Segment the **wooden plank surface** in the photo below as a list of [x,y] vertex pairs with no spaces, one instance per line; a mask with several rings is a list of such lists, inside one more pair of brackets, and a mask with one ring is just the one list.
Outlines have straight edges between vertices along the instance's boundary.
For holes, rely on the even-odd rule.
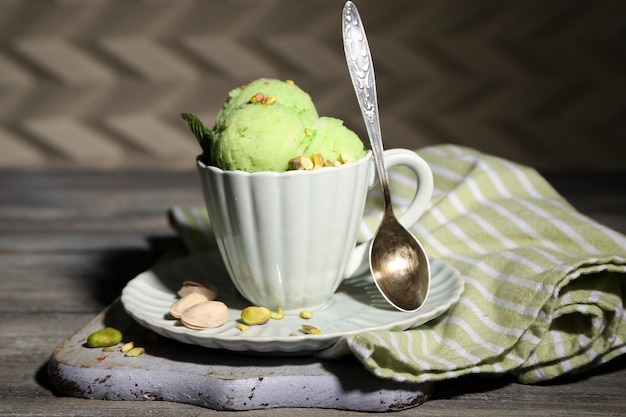
[[[161,173],[157,172],[133,172],[99,173],[78,171],[56,172],[6,172],[0,172],[0,316],[0,416],[103,416],[242,415],[241,412],[215,411],[191,405],[159,401],[105,401],[66,397],[55,392],[49,383],[45,370],[54,348],[93,318],[117,297],[126,282],[156,261],[176,240],[163,214],[171,205],[194,206],[202,204],[198,182],[194,172]],[[393,413],[399,416],[501,416],[505,415],[564,416],[611,416],[626,415],[626,360],[621,358],[596,370],[549,384],[526,386],[505,378],[468,377],[438,384],[433,398],[417,408]],[[546,176],[582,212],[622,232],[626,232],[626,174],[553,174]],[[244,415],[265,416],[320,415],[317,409],[251,410]],[[367,413],[327,410],[323,414],[327,416],[372,415]]]

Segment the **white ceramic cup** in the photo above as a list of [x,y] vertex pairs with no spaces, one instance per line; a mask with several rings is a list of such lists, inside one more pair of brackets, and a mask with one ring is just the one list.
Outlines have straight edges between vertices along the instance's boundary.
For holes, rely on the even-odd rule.
[[[312,171],[260,172],[227,171],[206,164],[198,157],[197,166],[206,207],[221,256],[232,281],[237,289],[249,302],[275,310],[282,307],[286,313],[319,308],[329,300],[344,278],[363,270],[368,264],[369,241],[356,244],[359,228],[362,222],[368,192],[375,184],[375,168],[370,151],[366,157],[337,167],[328,167]],[[424,212],[432,196],[433,184],[432,173],[428,164],[414,152],[406,149],[385,150],[384,156],[387,167],[405,166],[415,173],[418,183],[415,196],[398,221],[406,227],[413,225]]]

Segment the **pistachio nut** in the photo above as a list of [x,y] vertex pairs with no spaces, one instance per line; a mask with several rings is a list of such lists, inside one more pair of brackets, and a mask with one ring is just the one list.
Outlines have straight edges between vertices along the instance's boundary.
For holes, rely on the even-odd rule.
[[282,320],[284,317],[284,311],[282,308],[278,308],[277,310],[270,311],[270,318],[276,320]]
[[134,347],[126,352],[125,351],[125,356],[130,357],[137,357],[141,355],[145,352],[145,349],[142,347]]
[[87,339],[87,346],[92,348],[101,347],[107,347],[115,345],[121,342],[123,337],[121,332],[117,329],[110,327],[106,327],[106,328],[96,331],[90,334]]
[[341,162],[343,164],[350,163],[348,162],[352,162],[356,159],[355,158],[348,154],[344,153],[340,153],[339,156],[339,162]]
[[306,325],[302,325],[302,329],[304,333],[309,334],[321,334],[321,331],[317,328],[314,326],[304,324]]
[[313,317],[313,313],[310,311],[308,311],[304,310],[306,311],[300,311],[299,316],[301,318],[306,319],[310,319]]
[[312,161],[308,158],[304,156],[298,156],[291,158],[288,162],[289,166],[291,170],[309,170],[313,169],[314,165]]
[[184,311],[180,318],[182,324],[188,328],[197,329],[206,329],[220,327],[229,320],[229,314],[227,306],[222,302],[212,300],[214,301],[205,301],[194,305]]
[[260,325],[264,324],[268,322],[271,316],[271,311],[265,307],[255,306],[250,306],[243,309],[241,313],[241,319],[245,324],[250,325]]
[[133,341],[126,343],[120,348],[121,352],[125,353],[129,351],[135,347]]
[[323,167],[325,166],[325,162],[323,156],[319,153],[314,153],[311,155],[311,159],[314,165],[314,168],[318,168]]
[[235,327],[241,331],[245,331],[249,329],[249,326],[241,322],[236,322]]

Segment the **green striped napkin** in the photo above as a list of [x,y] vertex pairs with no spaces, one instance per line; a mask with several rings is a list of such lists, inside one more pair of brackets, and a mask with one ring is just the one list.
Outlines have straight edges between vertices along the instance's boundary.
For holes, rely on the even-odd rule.
[[[466,287],[459,301],[440,317],[411,330],[368,332],[349,337],[320,355],[330,359],[349,349],[373,374],[398,381],[417,382],[442,380],[469,374],[514,374],[522,383],[535,383],[602,364],[626,352],[626,318],[622,299],[626,269],[626,237],[578,213],[533,169],[469,149],[451,145],[439,145],[418,150],[419,155],[428,162],[433,170],[435,189],[430,209],[412,229],[430,255],[447,262],[460,271]],[[207,234],[197,232],[209,226],[203,209],[175,209],[170,211],[170,221],[193,252],[214,247]],[[407,205],[415,186],[415,180],[407,171],[390,171],[393,202],[398,210]],[[372,237],[380,218],[382,203],[378,193],[374,192],[368,204],[360,238]]]

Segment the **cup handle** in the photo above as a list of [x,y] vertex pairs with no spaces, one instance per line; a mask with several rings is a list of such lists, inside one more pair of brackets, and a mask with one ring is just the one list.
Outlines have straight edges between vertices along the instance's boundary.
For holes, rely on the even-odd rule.
[[[405,210],[398,218],[399,223],[408,228],[415,224],[427,208],[432,196],[433,188],[433,178],[430,166],[420,157],[414,152],[407,149],[390,149],[384,151],[384,157],[385,163],[388,169],[395,166],[401,166],[409,168],[417,177],[418,187],[412,201]],[[347,265],[345,277],[355,276],[365,273],[369,267],[369,251],[371,244],[371,239],[357,245],[351,252]],[[373,187],[375,177],[374,175],[370,187]]]

